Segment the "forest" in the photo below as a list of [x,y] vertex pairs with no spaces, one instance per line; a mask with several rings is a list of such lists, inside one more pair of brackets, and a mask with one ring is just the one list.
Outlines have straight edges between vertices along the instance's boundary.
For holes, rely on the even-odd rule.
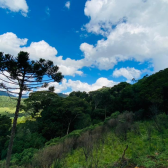
[[[17,125],[16,135],[14,141],[10,168],[125,168],[164,168],[168,167],[168,80],[168,68],[149,76],[146,75],[141,79],[131,84],[124,82],[119,83],[113,87],[103,87],[95,91],[88,92],[71,92],[68,97],[61,97],[51,90],[47,91],[39,91],[30,93],[29,98],[22,99],[19,118],[22,118]],[[10,98],[5,96],[0,96],[0,167],[5,167],[5,162],[9,140],[11,125],[13,118],[12,114],[16,105],[16,100]]]

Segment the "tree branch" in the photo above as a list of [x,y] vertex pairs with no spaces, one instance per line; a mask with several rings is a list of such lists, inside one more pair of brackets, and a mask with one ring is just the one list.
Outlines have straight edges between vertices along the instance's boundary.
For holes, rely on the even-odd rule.
[[8,83],[13,84],[19,85],[17,84],[19,83],[13,82],[6,81],[0,78],[0,80],[1,80]]

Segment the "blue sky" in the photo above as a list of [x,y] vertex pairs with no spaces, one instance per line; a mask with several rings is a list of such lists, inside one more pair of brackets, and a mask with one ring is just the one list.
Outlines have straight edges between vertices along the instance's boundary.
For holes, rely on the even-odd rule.
[[49,84],[55,86],[57,92],[67,93],[73,91],[90,91],[95,90],[104,86],[112,87],[119,82],[125,81],[130,82],[132,78],[139,79],[147,74],[151,74],[167,67],[168,43],[168,22],[167,18],[168,14],[168,0],[115,0],[72,0],[68,1],[38,0],[31,1],[25,0],[0,0],[0,18],[1,22],[0,31],[0,51],[15,55],[21,50],[29,52],[31,59],[39,59],[40,57],[51,60],[60,67],[60,71],[64,74],[65,77],[61,84],[55,83]]

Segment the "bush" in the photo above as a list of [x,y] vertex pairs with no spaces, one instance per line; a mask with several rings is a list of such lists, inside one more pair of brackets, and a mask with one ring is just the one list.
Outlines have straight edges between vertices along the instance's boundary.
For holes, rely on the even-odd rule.
[[107,126],[110,128],[115,128],[117,126],[118,122],[118,120],[116,119],[111,119],[107,122]]
[[31,163],[32,159],[34,155],[38,150],[33,148],[27,148],[29,149],[25,149],[22,153],[19,154],[17,153],[13,155],[11,161],[12,165],[26,165],[30,163]]
[[61,143],[59,144],[58,144],[54,146],[50,146],[45,148],[41,150],[36,154],[35,155],[33,159],[32,165],[35,167],[40,168],[44,167],[48,167],[52,166],[53,162],[57,160],[61,159],[65,151],[66,151],[67,154],[68,152],[66,148],[66,146],[65,146]]
[[144,109],[141,109],[139,110],[134,113],[135,115],[134,114],[134,119],[135,121],[139,121],[139,120],[143,119],[144,113]]
[[127,112],[123,112],[125,113],[119,115],[118,118],[117,126],[116,127],[115,132],[116,136],[120,137],[122,139],[127,140],[127,133],[131,128],[131,126],[133,122],[133,113],[131,112],[125,111]]
[[121,114],[119,113],[121,112],[117,111],[111,114],[111,118],[117,119],[116,118]]
[[63,165],[60,160],[56,160],[51,167],[52,168],[62,168],[63,166]]

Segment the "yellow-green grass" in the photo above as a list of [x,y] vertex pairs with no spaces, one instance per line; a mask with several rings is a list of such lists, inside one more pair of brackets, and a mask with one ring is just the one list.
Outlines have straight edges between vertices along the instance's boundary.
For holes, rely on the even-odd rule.
[[[13,114],[14,116],[15,110],[16,108],[5,107],[1,107],[0,110],[0,114],[7,114],[12,115]],[[24,113],[26,112],[23,111],[18,112],[22,115],[20,116],[26,115]]]
[[[15,111],[15,108],[3,107],[0,108],[0,113],[1,115],[5,115],[9,117],[13,120]],[[24,112],[25,111],[21,111],[20,110],[18,119],[17,123],[25,123],[26,121],[26,120],[30,119],[30,115]]]
[[1,107],[0,110],[0,114],[14,114],[15,112],[15,108],[3,107]]

